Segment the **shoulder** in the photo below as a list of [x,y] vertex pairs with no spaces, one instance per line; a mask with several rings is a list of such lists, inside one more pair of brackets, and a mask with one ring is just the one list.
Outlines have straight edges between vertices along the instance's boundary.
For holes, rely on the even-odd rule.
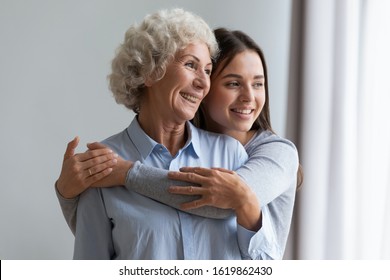
[[137,132],[136,129],[137,122],[133,119],[133,120],[128,127],[121,131],[113,135],[108,137],[101,141],[101,143],[109,147],[113,150],[118,153],[124,150],[124,146],[126,146],[130,142],[130,133],[133,133],[133,131]]
[[258,131],[250,141],[245,145],[245,149],[247,150],[249,157],[259,155],[266,155],[272,158],[279,158],[285,161],[293,162],[298,165],[298,152],[295,144],[291,141],[275,134],[270,131],[266,130],[267,131]]
[[291,141],[276,134],[268,130],[262,131],[258,130],[255,134],[251,140],[249,141],[247,145],[254,145],[270,143],[281,143],[290,146],[295,149],[296,149],[295,144]]
[[126,130],[124,130],[107,138],[101,141],[101,143],[109,147],[115,151],[116,152],[120,151],[124,141],[123,141],[126,136],[127,138],[127,135]]
[[246,149],[261,148],[262,145],[268,145],[268,147],[285,147],[290,149],[294,151],[297,151],[295,144],[291,141],[267,130],[265,131],[258,131],[253,137],[245,146]]

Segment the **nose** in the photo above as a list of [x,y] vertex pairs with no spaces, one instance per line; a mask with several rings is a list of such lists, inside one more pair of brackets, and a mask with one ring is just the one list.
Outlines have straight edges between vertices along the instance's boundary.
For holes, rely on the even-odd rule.
[[242,102],[250,102],[254,100],[254,91],[252,87],[250,86],[246,86],[244,87],[243,87],[241,92],[240,95],[239,100]]
[[194,87],[198,89],[203,89],[208,90],[210,86],[210,76],[208,75],[203,71],[199,71],[196,76],[193,82]]

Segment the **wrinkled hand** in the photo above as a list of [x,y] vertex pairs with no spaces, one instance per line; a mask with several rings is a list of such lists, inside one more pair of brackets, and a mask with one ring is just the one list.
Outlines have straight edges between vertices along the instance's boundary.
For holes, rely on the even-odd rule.
[[[98,181],[96,181],[90,186],[95,187],[109,187],[113,186],[124,185],[128,171],[133,166],[133,162],[131,161],[127,161],[118,156],[116,165],[112,168],[112,172],[107,176]],[[106,146],[98,142],[94,142],[94,143],[87,144],[87,146],[90,151],[102,149],[106,148]]]
[[181,172],[169,172],[167,176],[171,179],[197,184],[193,186],[171,186],[168,191],[173,194],[192,195],[200,195],[201,198],[181,205],[182,209],[187,210],[201,207],[207,205],[225,209],[230,208],[234,210],[236,214],[238,223],[249,230],[256,231],[261,228],[262,222],[260,205],[255,194],[238,175],[236,172],[221,168],[210,168],[212,169],[197,167],[185,167],[180,169]]
[[100,180],[112,172],[112,167],[116,165],[117,161],[117,155],[111,150],[106,147],[82,153],[75,154],[75,150],[79,143],[79,137],[75,137],[72,141],[68,143],[64,156],[61,173],[56,183],[56,186],[60,194],[65,198],[73,198],[77,196],[87,189],[92,184]]
[[216,168],[184,167],[179,170],[182,172],[169,172],[167,176],[171,179],[183,181],[196,184],[192,186],[185,187],[181,186],[171,186],[169,189],[170,192],[175,194],[192,195],[201,195],[200,199],[187,203],[183,204],[181,208],[186,210],[201,207],[207,205],[225,209],[238,209],[248,200],[248,196],[253,194],[251,190],[234,171],[221,168]]

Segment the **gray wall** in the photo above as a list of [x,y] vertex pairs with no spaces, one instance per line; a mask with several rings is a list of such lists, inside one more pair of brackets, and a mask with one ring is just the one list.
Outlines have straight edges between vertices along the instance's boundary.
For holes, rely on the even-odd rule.
[[53,185],[60,172],[63,153],[67,142],[77,135],[81,137],[80,151],[84,151],[86,142],[102,139],[125,128],[134,115],[115,102],[107,88],[106,77],[110,70],[110,61],[113,57],[115,49],[122,40],[125,31],[132,22],[139,21],[148,13],[160,8],[183,7],[200,15],[213,27],[223,26],[243,30],[255,38],[265,51],[270,71],[271,109],[274,128],[279,134],[284,135],[287,95],[287,79],[291,0],[223,0],[219,1],[201,0],[175,0],[109,1],[105,0],[83,1],[69,0],[65,1],[39,0],[34,1],[10,0],[0,0],[0,173],[1,177],[0,198],[0,259],[68,259],[72,257],[73,247],[73,237],[63,218],[54,192]]

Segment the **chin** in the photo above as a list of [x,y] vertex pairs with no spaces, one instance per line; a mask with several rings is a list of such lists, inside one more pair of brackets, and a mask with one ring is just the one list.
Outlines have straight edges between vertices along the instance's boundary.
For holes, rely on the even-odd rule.
[[185,120],[183,121],[189,121],[193,119],[195,115],[195,113],[183,113],[182,118],[183,119]]
[[242,126],[237,129],[237,130],[241,132],[246,132],[250,131],[250,130],[252,126],[246,126],[242,127]]

